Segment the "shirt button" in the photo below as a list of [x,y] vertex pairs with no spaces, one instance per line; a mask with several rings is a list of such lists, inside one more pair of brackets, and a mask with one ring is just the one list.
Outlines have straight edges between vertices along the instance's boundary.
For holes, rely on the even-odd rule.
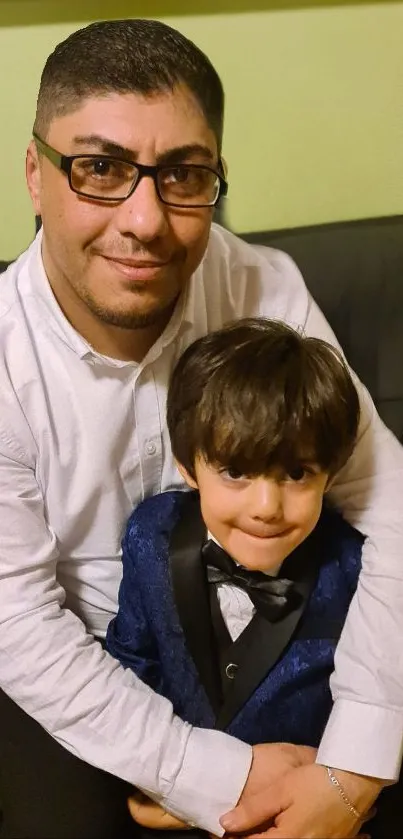
[[151,456],[155,454],[157,449],[155,443],[150,441],[146,443],[145,448],[146,454]]
[[225,671],[227,678],[231,679],[231,680],[235,678],[236,673],[238,669],[238,665],[234,663],[230,663],[226,666]]

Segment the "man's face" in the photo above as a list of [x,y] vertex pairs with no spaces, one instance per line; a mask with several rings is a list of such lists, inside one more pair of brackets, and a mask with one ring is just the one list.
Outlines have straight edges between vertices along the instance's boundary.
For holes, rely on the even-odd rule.
[[199,490],[203,519],[209,531],[236,562],[251,570],[274,571],[294,549],[305,540],[315,527],[320,515],[324,493],[329,477],[315,464],[309,464],[294,475],[288,475],[280,470],[274,470],[272,474],[249,478],[241,475],[236,475],[206,463],[200,456],[195,463],[195,481],[179,466],[180,470],[190,486]]
[[[212,214],[212,209],[180,209],[167,206],[159,201],[152,178],[143,178],[130,198],[117,204],[109,204],[82,197],[70,190],[67,176],[45,158],[38,159],[36,148],[32,142],[27,157],[27,179],[36,214],[43,216],[43,255],[46,272],[59,303],[68,312],[74,312],[73,324],[80,332],[80,318],[90,315],[106,324],[128,328],[143,328],[165,322],[180,292],[200,262],[207,246]],[[53,120],[44,141],[64,155],[108,153],[120,157],[119,146],[132,161],[148,165],[185,162],[218,166],[217,140],[188,89],[178,87],[174,91],[148,97],[132,94],[112,94],[88,99],[74,112]]]

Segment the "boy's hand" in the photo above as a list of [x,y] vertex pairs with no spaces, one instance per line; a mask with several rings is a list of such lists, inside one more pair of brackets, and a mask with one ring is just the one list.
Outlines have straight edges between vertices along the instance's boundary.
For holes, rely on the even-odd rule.
[[[259,835],[259,839],[324,839],[343,839],[357,835],[365,819],[358,820],[343,801],[339,793],[331,783],[323,766],[315,764],[293,769],[263,790],[239,803],[236,808],[220,820],[222,825],[228,833],[247,833],[249,838]],[[337,777],[349,798],[360,813],[368,813],[374,801],[384,785],[382,781],[341,771],[335,770]]]
[[160,830],[176,830],[180,829],[187,830],[191,829],[190,826],[175,817],[163,809],[159,804],[154,802],[139,790],[135,790],[128,800],[128,805],[131,816],[137,823],[145,827]]

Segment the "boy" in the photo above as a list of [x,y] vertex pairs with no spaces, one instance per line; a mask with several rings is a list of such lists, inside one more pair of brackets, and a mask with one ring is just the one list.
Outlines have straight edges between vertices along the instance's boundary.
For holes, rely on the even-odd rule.
[[359,404],[356,390],[341,354],[322,340],[302,336],[283,323],[260,319],[243,320],[193,342],[180,359],[171,378],[167,407],[168,428],[178,468],[193,492],[166,492],[143,502],[131,516],[123,543],[123,577],[119,597],[119,612],[108,628],[107,649],[153,688],[170,699],[177,714],[194,725],[221,728],[250,743],[284,741],[318,746],[332,703],[328,682],[333,666],[333,655],[359,575],[362,537],[335,512],[322,507],[324,493],[353,450],[359,421]]

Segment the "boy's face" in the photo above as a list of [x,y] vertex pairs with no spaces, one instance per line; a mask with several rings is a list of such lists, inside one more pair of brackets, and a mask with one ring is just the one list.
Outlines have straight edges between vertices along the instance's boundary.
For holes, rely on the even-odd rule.
[[197,458],[195,465],[196,482],[180,467],[181,471],[190,486],[199,489],[203,519],[209,531],[236,562],[251,570],[271,571],[276,569],[283,561],[314,529],[321,513],[323,497],[329,476],[314,464],[308,464],[293,475],[288,475],[277,469],[271,475],[251,478],[237,475],[206,463],[202,458]]

